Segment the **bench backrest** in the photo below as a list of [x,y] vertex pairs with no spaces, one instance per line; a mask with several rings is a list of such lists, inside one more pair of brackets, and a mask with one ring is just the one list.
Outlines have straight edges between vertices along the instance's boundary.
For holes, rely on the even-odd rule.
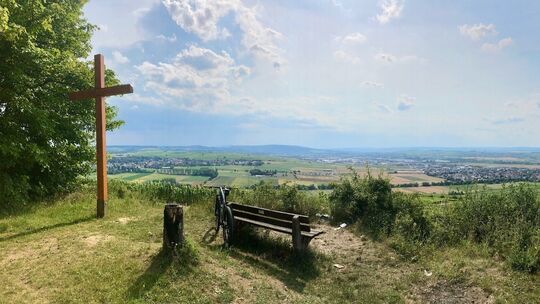
[[241,217],[282,227],[288,228],[292,229],[292,220],[294,216],[298,215],[300,224],[300,230],[310,232],[309,220],[308,216],[274,210],[253,206],[240,204],[232,202],[229,202],[229,205],[233,211],[233,215],[236,217]]

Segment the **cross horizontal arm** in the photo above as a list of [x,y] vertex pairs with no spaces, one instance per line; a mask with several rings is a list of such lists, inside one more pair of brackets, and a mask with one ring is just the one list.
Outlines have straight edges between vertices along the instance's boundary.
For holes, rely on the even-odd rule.
[[89,98],[104,97],[118,95],[133,93],[133,88],[130,84],[121,85],[103,88],[96,88],[84,91],[76,92],[69,94],[69,98],[72,100],[91,99]]

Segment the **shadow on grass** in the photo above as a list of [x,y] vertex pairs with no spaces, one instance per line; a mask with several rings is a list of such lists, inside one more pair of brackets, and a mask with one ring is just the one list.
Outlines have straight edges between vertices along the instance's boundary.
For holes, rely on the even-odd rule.
[[91,215],[85,217],[73,220],[69,222],[59,223],[53,225],[37,228],[31,229],[23,232],[8,236],[4,237],[0,237],[0,242],[8,241],[14,239],[25,236],[42,232],[54,229],[68,226],[75,225],[93,220],[95,219],[95,216]]
[[[318,265],[323,262],[324,257],[316,253],[309,249],[302,253],[297,253],[293,251],[290,240],[278,238],[272,238],[268,234],[262,235],[251,227],[247,226],[235,235],[234,244],[229,250],[229,254],[232,258],[240,260],[250,265],[255,268],[260,269],[284,283],[289,288],[301,293],[309,281],[315,279],[321,274]],[[216,249],[223,247],[219,245],[209,245]]]
[[197,264],[198,266],[198,253],[188,240],[184,245],[176,250],[175,255],[171,252],[161,249],[158,254],[153,257],[148,267],[145,271],[127,290],[127,297],[131,299],[139,299],[144,297],[156,284],[165,285],[173,284],[177,279],[190,273]]
[[216,232],[215,228],[209,228],[205,233],[202,239],[202,242],[205,244],[209,244],[213,242],[217,238],[218,232]]

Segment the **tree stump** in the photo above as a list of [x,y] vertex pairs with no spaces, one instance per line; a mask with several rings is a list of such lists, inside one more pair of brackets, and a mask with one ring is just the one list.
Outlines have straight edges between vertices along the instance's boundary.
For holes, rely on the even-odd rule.
[[169,251],[174,250],[177,246],[182,245],[184,241],[183,212],[183,207],[177,204],[166,204],[164,210],[164,216],[163,239],[163,249]]

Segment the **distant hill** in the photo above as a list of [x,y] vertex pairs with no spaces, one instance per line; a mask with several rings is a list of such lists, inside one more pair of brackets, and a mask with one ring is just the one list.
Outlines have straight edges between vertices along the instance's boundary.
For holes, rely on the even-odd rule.
[[355,148],[321,149],[291,145],[243,145],[215,147],[196,145],[191,146],[109,146],[107,150],[111,153],[132,153],[151,150],[174,152],[215,152],[268,155],[275,156],[316,158],[333,157],[372,157],[422,159],[452,159],[466,157],[480,157],[484,156],[499,157],[515,156],[521,158],[530,158],[530,160],[540,161],[540,148],[528,147],[464,147],[460,148],[440,147],[411,147],[389,148]]
[[140,151],[149,150],[178,151],[184,151],[189,152],[193,151],[210,152],[246,153],[249,154],[261,154],[279,156],[292,156],[296,157],[305,156],[310,156],[340,153],[335,150],[316,149],[307,147],[288,145],[250,145],[232,146],[218,147],[200,146],[196,146],[109,146],[107,151],[114,153],[131,153]]

